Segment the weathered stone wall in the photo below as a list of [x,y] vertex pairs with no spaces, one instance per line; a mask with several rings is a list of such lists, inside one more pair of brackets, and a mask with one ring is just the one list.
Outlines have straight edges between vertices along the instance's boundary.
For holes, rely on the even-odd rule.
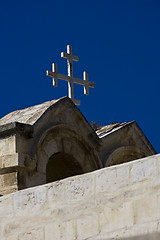
[[16,152],[16,137],[14,136],[9,136],[11,137],[7,137],[4,139],[0,139],[0,151],[1,155],[5,155],[12,154]]
[[152,239],[156,240],[160,239],[160,154],[120,165],[102,169],[97,171],[73,177],[52,183],[16,192],[0,198],[0,239],[3,240],[60,240],[85,240],[128,239],[132,240],[139,239],[148,240]]
[[16,138],[13,134],[13,136],[7,137],[3,139],[0,139],[0,195],[3,194],[13,192],[17,190],[17,173],[12,171],[13,172],[5,171],[6,168],[10,168],[16,162],[18,157],[16,153]]
[[[78,173],[87,173],[99,169],[103,167],[98,150],[100,146],[99,138],[79,110],[69,98],[65,97],[56,101],[51,101],[35,106],[10,113],[0,120],[0,195],[5,195],[16,191],[43,184],[48,183],[48,173],[46,170],[51,159],[58,153],[69,154],[74,161],[70,161],[70,167],[67,162],[68,172],[68,176],[72,176],[77,175],[77,169],[81,169]],[[54,176],[50,181],[55,180],[62,179],[66,177],[62,170],[62,175],[61,173],[57,179],[54,173],[55,168],[52,164],[53,170],[52,172]],[[64,169],[66,164],[59,164],[59,169]],[[54,161],[55,165],[59,161]],[[65,162],[64,159],[61,159],[63,163]]]

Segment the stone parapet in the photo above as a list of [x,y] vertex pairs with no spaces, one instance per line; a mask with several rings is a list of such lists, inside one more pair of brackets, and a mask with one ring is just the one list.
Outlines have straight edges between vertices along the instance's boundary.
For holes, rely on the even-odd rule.
[[0,198],[0,239],[5,240],[27,240],[31,239],[38,240],[92,240],[127,239],[134,240],[141,239],[146,240],[152,239],[156,240],[160,239],[160,155],[155,155],[150,157],[103,169],[40,186],[31,188],[16,192]]

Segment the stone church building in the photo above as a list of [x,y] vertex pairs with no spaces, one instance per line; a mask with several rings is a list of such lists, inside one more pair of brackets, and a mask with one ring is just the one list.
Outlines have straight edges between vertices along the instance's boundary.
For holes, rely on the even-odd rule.
[[121,123],[113,124],[100,128],[96,133],[79,110],[68,97],[43,103],[26,109],[15,111],[0,119],[0,131],[1,137],[0,141],[1,157],[1,175],[2,179],[0,187],[0,194],[3,195],[19,190],[52,182],[76,175],[87,173],[106,167],[153,155],[155,151],[141,130],[135,122]]
[[0,235],[0,239],[5,240],[103,240],[115,239],[132,240],[138,239],[147,240],[160,240],[160,158],[136,122],[117,123],[101,127],[96,131],[92,128],[83,115],[70,98],[65,97],[60,99],[47,102],[31,107],[13,112],[0,119]]

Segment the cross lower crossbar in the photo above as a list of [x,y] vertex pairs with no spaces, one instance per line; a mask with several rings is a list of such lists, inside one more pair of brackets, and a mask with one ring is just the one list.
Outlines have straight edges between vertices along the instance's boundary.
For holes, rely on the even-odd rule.
[[90,87],[94,88],[95,86],[96,85],[92,82],[87,81],[85,84],[85,80],[84,80],[77,78],[72,77],[65,75],[57,73],[47,70],[46,73],[46,75],[54,78],[64,80],[70,82],[76,83],[82,85],[88,85]]

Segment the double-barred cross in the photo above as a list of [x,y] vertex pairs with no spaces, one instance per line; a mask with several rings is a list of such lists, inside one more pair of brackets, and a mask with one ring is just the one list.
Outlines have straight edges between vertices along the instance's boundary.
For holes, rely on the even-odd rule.
[[95,84],[93,82],[89,82],[88,79],[88,72],[84,71],[83,74],[83,80],[78,78],[73,77],[73,61],[79,61],[79,57],[77,56],[72,55],[72,46],[68,45],[67,46],[67,53],[61,52],[61,57],[67,59],[68,69],[68,76],[61,74],[59,74],[57,68],[57,64],[53,63],[52,66],[52,71],[46,71],[46,75],[52,77],[53,79],[53,86],[57,87],[58,85],[58,79],[68,81],[68,94],[69,96],[76,105],[80,105],[80,101],[75,99],[74,98],[74,83],[76,83],[84,86],[84,93],[85,95],[89,95],[89,87],[95,88]]

